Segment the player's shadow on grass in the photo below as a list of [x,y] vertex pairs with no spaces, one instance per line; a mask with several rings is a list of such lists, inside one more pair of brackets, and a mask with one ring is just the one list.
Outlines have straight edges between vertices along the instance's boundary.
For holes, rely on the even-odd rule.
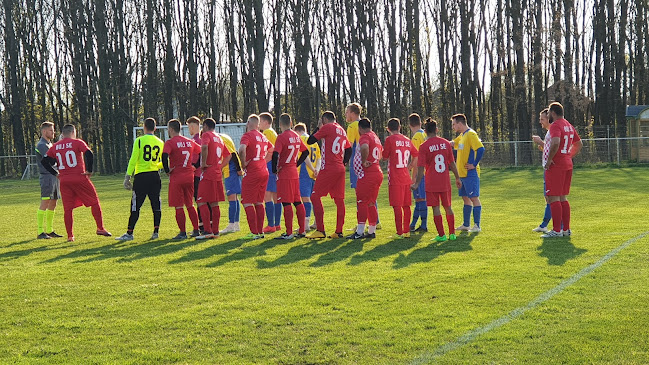
[[239,261],[255,257],[266,255],[266,251],[287,241],[279,240],[268,238],[258,243],[260,241],[243,241],[251,244],[245,246],[239,250],[234,252],[229,255],[225,256],[214,262],[205,266],[209,267],[214,267],[223,265],[230,262]]
[[[208,241],[216,243],[198,251],[193,251],[186,254],[185,256],[169,261],[170,264],[177,264],[205,259],[213,256],[224,255],[232,250],[237,248],[250,241],[242,239],[230,239],[229,241],[226,235],[225,239],[219,238],[215,241]],[[223,240],[223,242],[217,242]]]
[[[319,254],[323,254],[334,250],[348,241],[344,239],[326,239],[324,240],[298,240],[295,245],[288,250],[286,254],[272,261],[260,260],[257,261],[257,266],[261,269],[277,267],[283,265],[287,265],[311,258]],[[355,246],[350,249],[355,249]]]
[[[462,232],[457,235],[457,240],[451,241],[447,241],[440,243],[433,241],[429,244],[413,251],[406,255],[401,254],[393,261],[393,268],[398,269],[404,268],[412,264],[429,262],[447,253],[459,252],[463,252],[472,250],[471,243],[479,233],[470,233]],[[429,237],[433,238],[434,236]]]
[[348,265],[358,265],[367,261],[377,261],[383,258],[391,256],[410,249],[417,245],[419,241],[423,238],[423,235],[414,235],[407,239],[394,239],[382,245],[379,245],[364,253],[352,256]]
[[574,258],[582,254],[588,250],[586,249],[575,247],[570,240],[570,237],[564,237],[562,238],[543,238],[542,244],[537,249],[539,256],[547,258],[549,265],[563,265],[569,260]]
[[0,254],[0,262],[5,261],[12,260],[31,255],[31,254],[60,249],[64,249],[73,246],[66,243],[68,242],[59,242],[49,245],[41,246],[12,251],[8,251]]

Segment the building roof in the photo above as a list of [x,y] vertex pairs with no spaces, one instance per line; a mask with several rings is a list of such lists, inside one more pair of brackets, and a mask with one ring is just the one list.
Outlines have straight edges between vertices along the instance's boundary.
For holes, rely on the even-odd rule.
[[628,105],[626,109],[626,117],[638,117],[644,110],[649,109],[649,105]]

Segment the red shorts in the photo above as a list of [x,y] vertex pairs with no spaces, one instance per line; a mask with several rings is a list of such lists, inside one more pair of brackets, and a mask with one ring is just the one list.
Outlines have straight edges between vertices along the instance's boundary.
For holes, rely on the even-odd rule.
[[379,190],[383,180],[383,174],[366,174],[364,177],[357,180],[356,191],[357,203],[367,203],[371,204],[376,202],[378,196]]
[[568,195],[570,190],[571,181],[572,175],[572,169],[568,170],[563,170],[552,167],[545,171],[545,176],[546,194],[544,195],[551,196],[559,196]]
[[263,203],[266,187],[268,180],[268,174],[257,176],[247,174],[242,178],[241,197],[241,204],[248,204]]
[[197,203],[213,203],[218,202],[225,201],[225,196],[224,192],[223,183],[221,179],[213,180],[202,178],[199,184],[197,198]]
[[389,185],[389,200],[390,206],[396,207],[411,206],[412,204],[412,196],[411,192],[410,185]]
[[60,182],[60,186],[62,202],[65,208],[73,209],[82,205],[87,207],[99,204],[99,202],[95,188],[88,176],[82,176],[78,178],[67,179]]
[[168,191],[168,203],[169,207],[179,207],[193,205],[194,187],[193,176],[189,176],[193,179],[189,181],[175,181],[172,179],[170,179]]
[[324,170],[319,173],[314,184],[312,196],[320,197],[329,195],[333,198],[344,198],[345,194],[345,169],[341,170]]
[[451,190],[449,190],[445,192],[432,192],[426,191],[427,206],[440,206],[440,202],[443,207],[451,207]]
[[277,180],[277,199],[278,203],[290,203],[301,202],[300,192],[299,179],[284,179],[280,180]]

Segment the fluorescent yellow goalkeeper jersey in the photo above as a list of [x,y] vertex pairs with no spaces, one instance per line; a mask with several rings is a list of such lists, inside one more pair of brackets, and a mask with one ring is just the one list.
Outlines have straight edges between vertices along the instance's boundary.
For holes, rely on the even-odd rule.
[[161,158],[164,145],[164,142],[160,139],[152,134],[146,134],[137,138],[134,143],[127,170],[127,174],[131,176],[146,172],[157,171],[162,168]]

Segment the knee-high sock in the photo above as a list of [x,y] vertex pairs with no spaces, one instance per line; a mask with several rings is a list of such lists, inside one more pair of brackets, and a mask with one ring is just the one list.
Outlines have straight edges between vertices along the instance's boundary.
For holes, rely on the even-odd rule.
[[335,233],[342,233],[343,229],[344,222],[345,216],[345,208],[344,199],[342,198],[334,198],[334,201],[336,205],[337,211],[336,229]]
[[159,228],[161,220],[161,211],[159,210],[157,211],[153,211],[154,227],[154,231],[156,234],[159,230]]
[[64,208],[64,223],[65,225],[68,238],[73,237],[73,210]]
[[417,205],[419,205],[420,212],[419,214],[421,221],[421,227],[426,228],[427,228],[427,223],[428,209],[426,203],[426,201],[420,201],[422,202],[417,202]]
[[540,227],[545,228],[549,223],[552,217],[551,212],[550,204],[546,204],[546,208],[545,208],[543,220],[541,224],[540,223]]
[[199,223],[197,211],[193,205],[190,205],[186,207],[189,218],[192,225],[193,230],[198,230],[199,228]]
[[448,224],[449,230],[449,234],[455,234],[455,223],[454,214],[446,214],[446,219]]
[[474,224],[480,227],[481,218],[481,214],[482,206],[474,206],[473,209]]
[[238,199],[234,202],[236,202],[236,210],[234,223],[238,223],[240,220],[240,213],[241,207],[240,202]]
[[217,234],[219,233],[220,215],[220,207],[217,205],[211,207],[212,215],[212,233]]
[[[140,212],[138,208],[137,210],[133,211],[133,209],[130,213],[127,230],[128,233],[132,233],[139,218]],[[209,215],[207,215],[208,219],[209,222]]]
[[304,204],[297,204],[295,207],[298,220],[299,233],[304,234],[306,229],[306,216]]
[[266,202],[265,205],[265,209],[266,217],[268,222],[268,226],[274,226],[275,216],[275,211],[274,204],[271,200],[271,202]]
[[281,222],[282,210],[282,203],[275,203],[274,206],[274,214],[275,218],[274,222],[274,226],[280,226]]
[[175,216],[178,227],[180,231],[181,232],[186,232],[186,218],[184,210],[181,207],[180,209],[176,208],[175,211]]
[[321,201],[321,197],[312,197],[312,202],[316,225],[316,229],[319,231],[324,232],[325,229],[324,224],[324,209]]
[[393,208],[395,220],[395,224],[397,233],[397,235],[402,235],[403,233],[403,212],[402,207],[398,206],[394,206]]
[[414,207],[412,219],[409,227],[413,229],[414,229],[420,216],[420,213],[419,206],[418,202],[415,202],[415,207]]
[[284,208],[283,210],[286,232],[288,235],[293,234],[293,210],[291,205],[287,204]]
[[251,233],[256,234],[260,233],[257,231],[257,227],[256,210],[254,205],[250,205],[252,206],[245,206],[244,208],[249,227]]
[[563,216],[563,209],[562,205],[560,201],[557,201],[550,204],[551,209],[553,226],[553,230],[557,232],[560,232],[562,228]]
[[212,220],[210,211],[209,204],[204,204],[199,206],[199,210],[203,219],[204,225],[204,230],[206,234],[213,233],[212,230],[212,226],[209,222]]
[[47,233],[52,233],[53,231],[53,220],[55,211],[53,210],[49,210],[49,209],[45,211],[45,221],[46,223],[45,228]]
[[305,211],[305,216],[310,218],[311,216],[311,212],[312,206],[311,202],[304,202],[303,204]]
[[378,204],[379,203],[375,202],[375,206],[377,210],[377,226],[380,222],[380,218],[378,216]]
[[411,211],[411,207],[409,206],[404,206],[403,209],[403,219],[402,232],[404,233],[409,232],[410,223]]
[[[259,204],[255,206],[257,222],[257,230],[258,234],[262,234],[263,232],[264,218],[264,206],[263,204]],[[271,222],[267,223],[270,224],[270,223]]]
[[441,214],[439,215],[434,215],[434,222],[439,236],[444,236],[445,234],[444,225],[443,227],[443,222]]
[[369,213],[368,211],[368,207],[367,203],[363,202],[357,204],[357,223],[360,224],[364,224],[367,222]]
[[97,230],[104,230],[102,211],[102,210],[99,204],[91,206],[91,211],[95,221],[96,222]]
[[234,223],[236,222],[236,218],[238,202],[236,201],[229,201],[229,207],[228,211],[229,223]]
[[471,212],[473,208],[473,206],[471,205],[466,205],[466,203],[463,207],[463,226],[468,227],[470,227],[470,222]]
[[377,225],[378,219],[378,210],[376,206],[377,205],[371,205],[367,207],[368,211],[368,224],[370,227],[375,226]]
[[43,210],[39,209],[37,212],[37,220],[38,234],[44,233],[44,226],[45,214],[45,210]]
[[570,228],[570,218],[571,214],[570,205],[568,201],[563,201],[561,202],[562,210],[562,229],[565,230],[569,230]]

